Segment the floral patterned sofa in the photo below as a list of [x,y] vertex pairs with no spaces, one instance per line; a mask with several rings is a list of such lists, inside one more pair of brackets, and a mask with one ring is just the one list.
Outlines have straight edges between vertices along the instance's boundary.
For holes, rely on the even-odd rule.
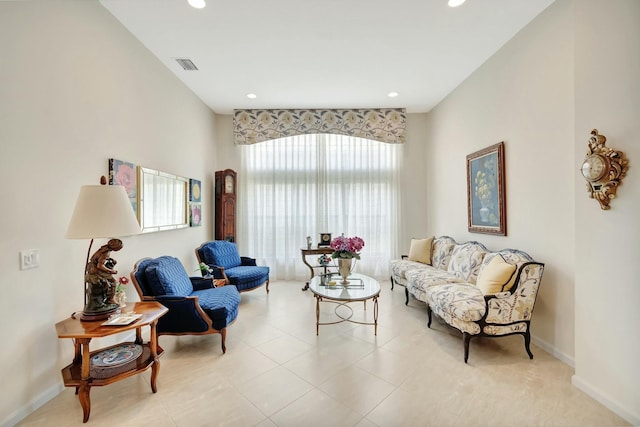
[[425,239],[413,239],[409,255],[397,260],[392,260],[390,265],[392,289],[395,283],[404,286],[407,305],[411,295],[427,304],[428,324],[430,328],[433,312],[446,323],[462,332],[464,348],[464,362],[468,361],[470,338],[478,336],[494,337],[516,334],[523,335],[528,356],[533,358],[530,348],[530,321],[545,264],[534,261],[527,253],[513,249],[508,249],[492,252],[479,242],[458,243],[449,236]]

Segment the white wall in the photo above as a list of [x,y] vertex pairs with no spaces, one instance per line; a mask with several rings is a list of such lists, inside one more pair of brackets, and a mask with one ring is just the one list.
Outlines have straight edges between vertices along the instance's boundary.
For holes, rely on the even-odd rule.
[[408,114],[407,123],[407,137],[403,149],[401,176],[402,203],[399,208],[400,228],[399,253],[396,255],[408,254],[411,238],[424,238],[435,234],[429,228],[429,214],[428,203],[432,196],[432,182],[428,176],[429,160],[425,161],[429,144],[427,114]]
[[[460,241],[472,239],[482,241],[491,249],[513,247],[525,250],[546,266],[532,324],[533,341],[576,368],[573,383],[635,425],[640,425],[640,371],[637,360],[640,348],[637,338],[640,315],[637,305],[640,300],[639,231],[637,211],[640,207],[638,176],[633,167],[640,154],[638,113],[640,109],[640,3],[635,0],[558,0],[511,40],[429,114],[428,133],[429,228],[436,234],[448,233]],[[465,155],[500,141],[506,141],[507,237],[467,233]],[[609,212],[601,211],[596,201],[588,199],[580,170],[591,128],[597,128],[608,137],[610,145],[627,153],[630,159],[631,168]]]
[[[206,226],[124,238],[124,249],[112,254],[117,259],[119,274],[128,275],[136,261],[142,257],[169,254],[179,257],[188,269],[196,269],[194,247],[211,237],[211,176],[216,167],[215,149],[216,127],[214,114],[158,61],[96,1],[33,0],[22,2],[0,2],[0,199],[2,203],[0,226],[0,283],[4,292],[0,302],[0,331],[3,347],[0,357],[0,375],[7,386],[0,389],[0,425],[12,424],[59,391],[62,383],[60,369],[72,361],[72,341],[57,339],[54,324],[83,307],[83,273],[88,241],[64,239],[64,235],[81,185],[98,183],[99,177],[107,174],[107,159],[112,157],[204,181],[203,217]],[[19,250],[40,248],[41,268],[19,271]],[[129,300],[137,299],[135,291],[129,288]],[[96,241],[94,249],[106,242]]]
[[575,369],[574,384],[610,407],[635,425],[640,425],[640,345],[638,329],[640,325],[640,281],[640,229],[638,213],[640,209],[640,53],[640,2],[636,0],[575,0],[575,109],[576,113],[574,154],[577,166],[584,158],[591,129],[596,128],[607,137],[607,146],[624,152],[629,160],[629,171],[608,211],[601,210],[597,202],[587,197],[584,181],[578,173],[574,178],[576,219],[576,300]]

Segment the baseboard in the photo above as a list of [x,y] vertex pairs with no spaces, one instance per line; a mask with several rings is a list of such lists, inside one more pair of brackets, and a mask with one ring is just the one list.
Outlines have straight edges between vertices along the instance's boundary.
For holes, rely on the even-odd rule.
[[573,357],[559,350],[554,346],[547,342],[535,336],[532,336],[532,342],[537,346],[541,348],[558,359],[575,369],[575,362]]
[[576,375],[572,375],[572,384],[595,400],[603,405],[616,414],[621,417],[634,426],[640,426],[640,414],[634,414],[629,410],[618,403],[610,399],[604,395],[596,388]]
[[0,427],[9,427],[14,426],[28,416],[33,412],[63,391],[64,387],[62,383],[55,384],[42,392],[34,399],[27,404],[17,409],[5,419],[0,422]]

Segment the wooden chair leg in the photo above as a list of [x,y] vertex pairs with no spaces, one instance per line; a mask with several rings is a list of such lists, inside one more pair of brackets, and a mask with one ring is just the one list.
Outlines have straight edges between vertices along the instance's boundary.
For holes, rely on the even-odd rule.
[[464,362],[467,363],[469,355],[469,345],[471,337],[470,333],[463,332],[464,353]]
[[391,289],[393,292],[394,287],[394,283],[393,276],[390,277],[391,285]]
[[427,327],[430,328],[432,320],[432,311],[429,305],[427,303],[427,310],[428,318]]
[[405,305],[408,305],[409,299],[409,292],[407,287],[405,285],[405,299],[406,297]]
[[226,335],[226,327],[220,331],[221,337],[221,343],[223,354],[227,353],[226,352],[226,347],[225,343]]
[[266,292],[269,293],[269,278],[266,282]]

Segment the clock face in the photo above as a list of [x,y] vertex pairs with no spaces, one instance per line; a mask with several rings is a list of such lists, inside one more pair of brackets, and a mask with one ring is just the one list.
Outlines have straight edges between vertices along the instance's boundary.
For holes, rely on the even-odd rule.
[[584,177],[589,181],[597,181],[604,177],[607,172],[607,164],[605,159],[600,155],[596,154],[592,154],[586,158],[582,166],[581,171]]
[[234,191],[234,180],[233,176],[229,175],[228,175],[226,176],[225,177],[225,193],[230,194],[232,194]]

